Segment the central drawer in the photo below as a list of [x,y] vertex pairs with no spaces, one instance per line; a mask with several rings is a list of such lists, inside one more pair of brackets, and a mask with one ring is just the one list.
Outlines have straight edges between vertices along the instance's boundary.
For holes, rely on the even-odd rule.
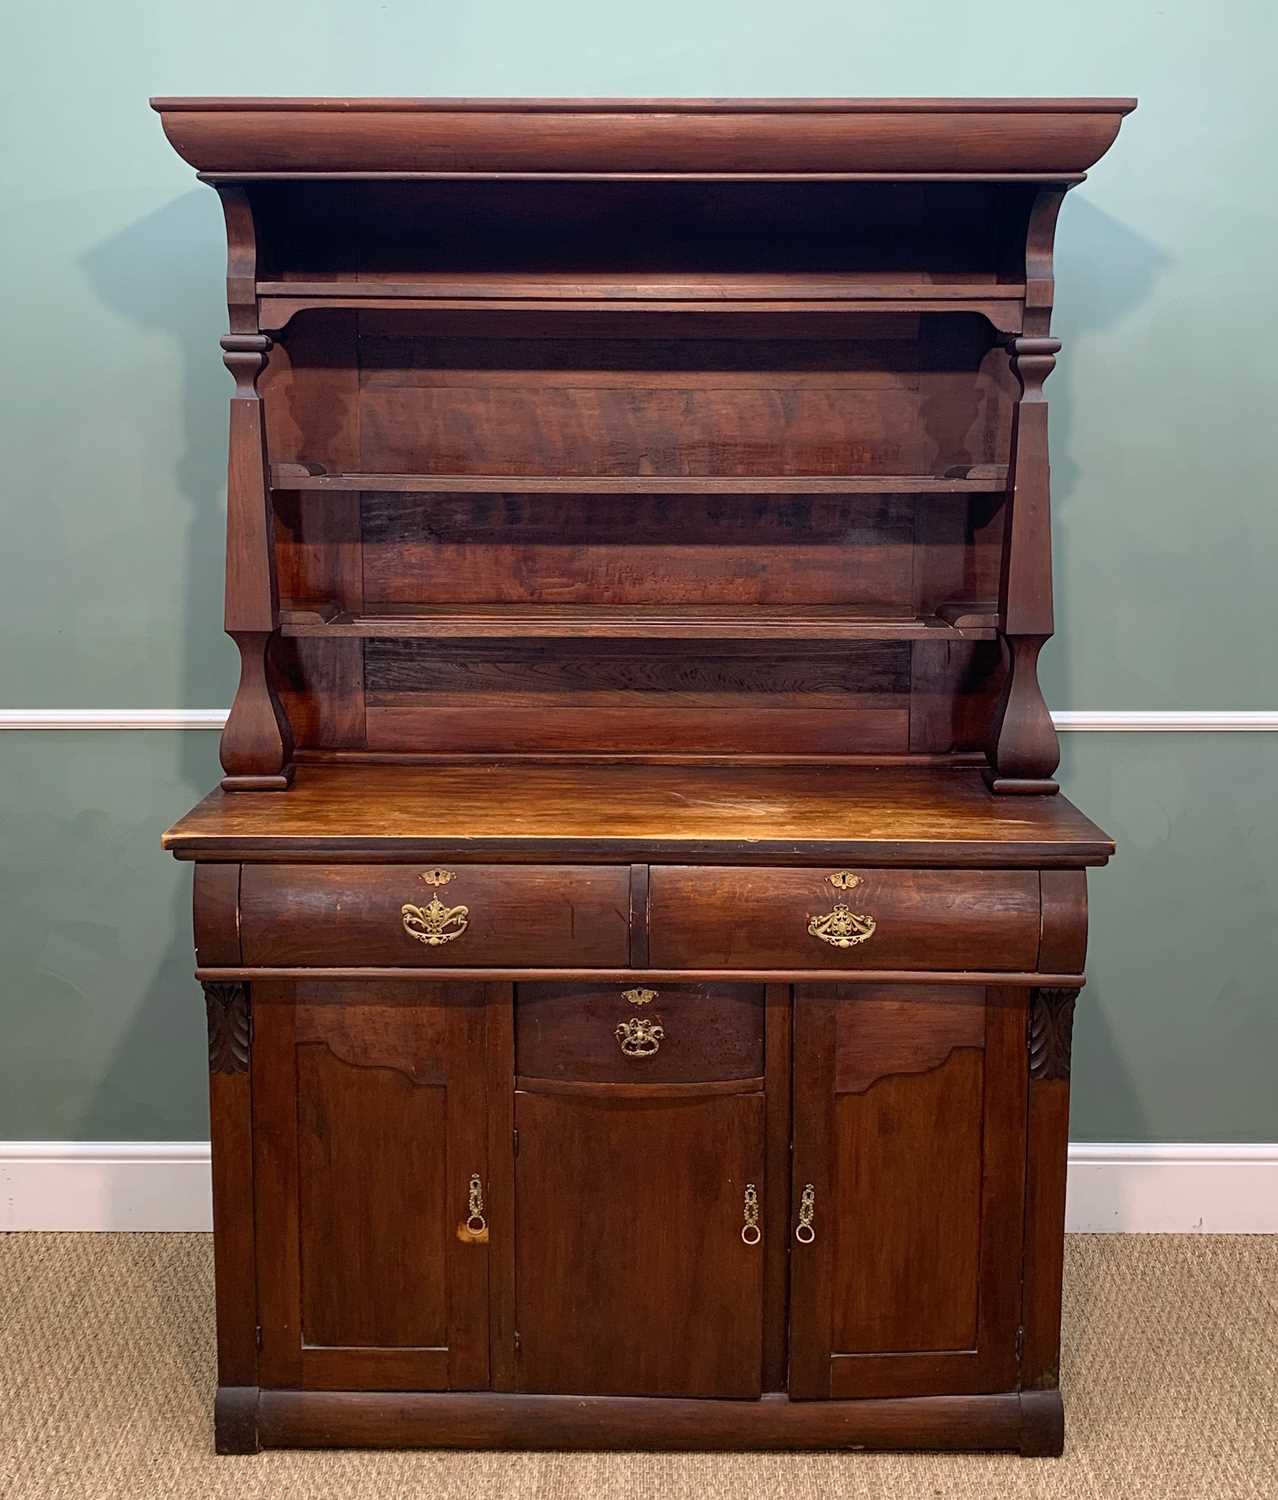
[[649,962],[652,968],[855,971],[859,969],[1029,971],[1037,966],[1040,932],[1040,879],[1037,871],[942,870],[655,866],[650,871]]
[[755,984],[576,984],[530,983],[517,986],[515,1010],[516,1072],[523,1087],[535,1080],[560,1083],[691,1083],[760,1078],[764,1071],[765,988]]
[[240,929],[245,964],[324,966],[469,967],[514,966],[623,967],[629,960],[629,870],[621,867],[537,865],[247,865],[243,867],[240,892]]

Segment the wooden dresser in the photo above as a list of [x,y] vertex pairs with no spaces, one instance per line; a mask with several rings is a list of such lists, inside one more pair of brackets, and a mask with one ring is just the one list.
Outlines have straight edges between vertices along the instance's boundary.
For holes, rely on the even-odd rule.
[[226,618],[243,670],[222,743],[223,783],[164,838],[195,870],[195,943],[208,1014],[217,1280],[219,1451],[321,1445],[589,1448],[957,1447],[1059,1453],[1064,1438],[1058,1361],[1071,1024],[1085,969],[1087,867],[1106,863],[1112,842],[1056,792],[1057,745],[1035,664],[1053,628],[1045,380],[1054,365],[1052,242],[1061,199],[1114,140],[1131,100],[584,101],[156,99],[170,143],[221,196],[227,224],[231,396]]

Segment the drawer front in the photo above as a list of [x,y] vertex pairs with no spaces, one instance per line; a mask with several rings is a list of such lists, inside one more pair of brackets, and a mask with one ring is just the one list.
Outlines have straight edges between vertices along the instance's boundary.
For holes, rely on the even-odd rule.
[[747,984],[653,985],[528,983],[517,986],[515,1017],[516,1071],[522,1081],[541,1080],[572,1083],[686,1083],[760,1078],[764,1071],[764,986]]
[[243,962],[252,965],[462,967],[563,965],[577,967],[625,966],[629,956],[629,872],[625,868],[581,866],[471,865],[300,866],[244,865],[241,879],[240,916]]
[[1037,963],[1040,921],[1040,885],[1037,871],[779,869],[710,867],[654,867],[650,874],[649,961],[652,967],[787,969],[845,971],[876,969],[1033,971]]

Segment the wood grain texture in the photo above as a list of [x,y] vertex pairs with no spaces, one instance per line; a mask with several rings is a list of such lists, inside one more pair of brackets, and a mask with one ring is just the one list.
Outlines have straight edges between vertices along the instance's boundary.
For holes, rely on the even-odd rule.
[[[853,970],[862,967],[1027,969],[1036,963],[1039,935],[1039,889],[1036,875],[1009,871],[862,871],[857,888],[843,893],[830,884],[830,870],[787,870],[755,867],[653,866],[650,877],[650,961],[655,965]],[[841,906],[876,923],[870,936],[856,947],[836,947],[810,932],[811,924]]]
[[[607,1083],[663,1083],[755,1078],[763,1074],[765,1014],[763,986],[752,985],[662,986],[655,991],[636,985],[597,986],[526,984],[518,987],[515,1014],[516,1072],[524,1078]],[[633,1019],[661,1027],[663,1034],[652,1055],[630,1056],[624,1052],[616,1029]],[[653,996],[637,1004],[633,996]]]
[[197,965],[237,965],[241,958],[238,915],[240,869],[236,863],[224,864],[198,864],[194,871],[192,904]]
[[158,98],[153,100],[171,144],[186,161],[204,172],[444,170],[448,171],[915,172],[1015,172],[1051,174],[1082,172],[1108,149],[1134,99],[1007,100],[557,100],[255,100]]
[[992,796],[975,772],[841,766],[704,766],[613,763],[556,764],[492,761],[472,765],[302,766],[287,798],[213,793],[165,834],[165,846],[180,857],[384,858],[434,861],[484,849],[501,859],[558,858],[568,848],[594,859],[658,859],[663,852],[693,860],[712,851],[720,858],[740,858],[744,843],[754,861],[913,865],[933,863],[985,867],[1105,863],[1114,844],[1064,798],[1010,800]]
[[269,1295],[260,1303],[262,1384],[338,1389],[372,1385],[388,1389],[486,1389],[489,1377],[488,1238],[467,1232],[469,1177],[487,1178],[485,1026],[488,995],[483,984],[379,986],[373,999],[358,986],[263,986],[259,1018],[264,1068],[254,1079],[255,1125],[266,1169],[259,1172],[258,1275],[270,1278]]
[[1043,870],[1040,876],[1042,918],[1038,965],[1043,971],[1084,971],[1088,926],[1088,903],[1086,874],[1081,871]]
[[1042,1455],[1061,1451],[1061,1406],[1059,1392],[819,1402],[794,1401],[778,1395],[756,1400],[503,1395],[388,1395],[371,1392],[316,1393],[297,1391],[262,1391],[257,1410],[257,1435],[264,1447],[492,1448],[496,1449],[702,1451],[893,1449],[1009,1450]]
[[[804,1364],[796,1387],[793,1354],[791,1392],[842,1397],[995,1390],[1016,1379],[1018,1309],[1005,1290],[1019,1278],[1026,1093],[1018,1043],[1024,996],[989,990],[985,995],[983,1044],[954,1047],[953,1001],[919,986],[889,995],[849,986],[799,989],[796,998],[796,1057],[810,1056],[821,1095],[795,1116],[795,1187],[810,1182],[814,1188],[813,1242],[793,1247],[793,1302],[802,1309]],[[932,1050],[946,1057],[933,1069],[886,1071],[902,1062],[896,1038],[876,1022],[846,1042],[838,1036],[843,1026],[856,1026],[859,1007],[914,1007],[911,1023],[921,1037],[936,1024],[942,1033]],[[831,1059],[855,1051],[883,1071],[876,1081],[854,1093],[841,1091]]]
[[[452,866],[453,877],[446,885],[430,886],[420,876],[430,866],[297,868],[271,864],[246,871],[241,884],[241,923],[245,956],[251,961],[303,966],[338,962],[355,950],[367,961],[426,967],[470,962],[481,965],[532,957],[547,963],[623,964],[628,961],[629,880],[625,868]],[[457,935],[435,945],[417,941],[405,925],[404,906],[425,909],[438,897],[441,909],[466,909],[446,930]]]
[[722,1396],[755,1396],[762,1390],[763,1246],[742,1243],[743,1200],[747,1182],[764,1195],[764,1101],[761,1093],[670,1100],[574,1097],[521,1091],[517,1096],[517,1284],[520,1390],[536,1392]]

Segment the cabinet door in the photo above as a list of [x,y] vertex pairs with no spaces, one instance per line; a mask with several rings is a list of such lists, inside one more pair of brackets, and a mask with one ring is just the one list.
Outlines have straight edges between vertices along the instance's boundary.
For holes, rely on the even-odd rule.
[[764,1248],[752,1229],[743,1240],[748,1184],[761,1201],[764,1195],[764,1093],[723,1093],[723,1085],[681,1096],[678,1086],[648,1085],[656,1094],[644,1097],[625,1084],[604,1085],[596,1093],[520,1090],[516,1096],[516,1309],[519,1389],[530,1392],[686,1396],[757,1396],[762,1390]]
[[485,1388],[489,1377],[488,1249],[486,1224],[472,1214],[487,1190],[486,1010],[500,1002],[501,986],[368,983],[258,985],[254,987],[253,1088],[261,1384],[284,1388],[417,1390]]
[[791,1280],[790,1392],[793,1397],[854,1397],[1002,1391],[1017,1388],[1025,1132],[1026,1058],[1024,991],[957,986],[802,986],[796,991]]

